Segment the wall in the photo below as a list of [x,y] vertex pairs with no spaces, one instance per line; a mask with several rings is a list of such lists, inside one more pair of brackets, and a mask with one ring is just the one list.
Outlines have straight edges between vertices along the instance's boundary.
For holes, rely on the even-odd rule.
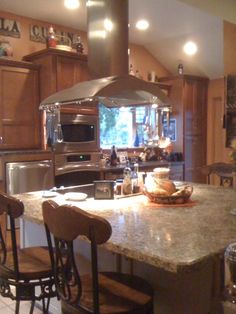
[[225,75],[229,74],[233,74],[236,75],[236,64],[235,60],[236,46],[236,25],[228,22],[224,21],[224,73]]
[[130,44],[129,47],[130,49],[129,64],[132,64],[134,72],[139,71],[139,73],[144,80],[148,79],[147,74],[154,70],[158,78],[161,77],[169,76],[170,74],[164,66],[159,63],[157,59],[155,59],[148,50],[142,46],[133,44]]
[[[207,163],[210,164],[214,162],[221,162],[219,161],[230,162],[229,155],[230,149],[225,147],[226,136],[226,132],[223,126],[223,117],[225,109],[225,82],[223,77],[218,79],[209,81],[208,96],[208,115],[207,146]],[[236,44],[236,25],[228,22],[224,21],[224,72],[225,78],[228,74],[232,74],[236,75],[236,64],[235,60]]]
[[[8,40],[13,48],[13,58],[17,60],[21,60],[23,56],[46,48],[46,44],[32,41],[29,38],[30,24],[49,27],[52,24],[45,22],[36,20],[24,17],[1,11],[0,12],[0,17],[5,18],[16,20],[20,22],[21,26],[21,38],[15,38],[11,37],[1,36],[0,37]],[[150,71],[155,71],[158,76],[166,76],[170,74],[144,47],[137,45],[130,44],[130,49],[131,53],[130,57],[130,61],[134,66],[134,70],[138,69],[143,79],[147,79],[147,73]],[[84,46],[84,53],[87,54],[88,53],[87,44],[87,33],[85,32],[59,25],[54,24],[53,27],[62,31],[75,33],[80,36]]]
[[[207,146],[208,150],[207,155],[207,160],[208,164],[221,161],[228,162],[230,161],[229,156],[230,149],[225,147],[226,137],[226,132],[223,128],[223,117],[225,110],[225,83],[224,78],[220,78],[209,82],[208,95],[208,119]],[[236,25],[228,22],[224,21],[224,72],[225,78],[228,74],[232,74],[236,75],[236,64],[235,60],[236,42]]]
[[[30,32],[30,26],[31,24],[48,27],[52,24],[45,22],[36,20],[24,17],[1,11],[0,12],[0,17],[5,18],[16,20],[20,22],[21,28],[21,38],[16,38],[5,36],[0,35],[0,38],[8,39],[13,48],[13,58],[17,60],[21,60],[23,56],[46,48],[46,44],[38,42],[31,41],[29,38]],[[74,29],[58,25],[52,25],[57,29],[78,34],[81,38],[81,39],[84,44],[85,49],[84,53],[87,53],[87,37],[86,32],[82,32]]]

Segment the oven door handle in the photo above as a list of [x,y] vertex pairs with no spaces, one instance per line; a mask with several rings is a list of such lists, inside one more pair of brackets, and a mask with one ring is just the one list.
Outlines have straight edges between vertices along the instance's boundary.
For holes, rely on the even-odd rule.
[[55,170],[55,175],[62,175],[68,173],[76,172],[81,171],[99,171],[100,169],[98,165],[92,164],[87,164],[86,166],[84,165],[65,166],[60,167],[56,167]]

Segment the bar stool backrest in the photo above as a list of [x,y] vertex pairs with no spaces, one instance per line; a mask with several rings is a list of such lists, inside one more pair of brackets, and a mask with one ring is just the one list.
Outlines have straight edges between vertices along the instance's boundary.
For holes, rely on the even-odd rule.
[[[91,271],[92,277],[93,301],[94,313],[99,313],[98,288],[97,248],[97,245],[105,243],[110,237],[112,232],[112,228],[108,221],[100,217],[88,213],[74,206],[66,205],[59,206],[54,202],[50,200],[43,203],[43,216],[52,264],[54,269],[56,285],[60,298],[68,303],[74,304],[78,304],[81,296],[83,287],[80,278],[79,272],[76,265],[73,247],[73,241],[79,236],[84,236],[90,241],[91,247],[91,255],[92,267]],[[52,233],[54,240],[55,250],[54,252],[51,237]]]
[[205,175],[207,176],[207,183],[210,184],[211,184],[211,176],[214,174],[219,177],[220,183],[220,185],[225,186],[232,186],[233,180],[233,172],[236,171],[236,167],[233,164],[221,162],[217,162],[209,165],[207,165],[201,168],[201,172]]
[[[19,200],[6,194],[2,192],[0,192],[0,215],[3,215],[4,213],[9,217],[10,225],[11,244],[11,248],[13,256],[13,267],[16,279],[20,278],[19,277],[19,268],[18,261],[17,244],[15,226],[15,219],[20,217],[24,212],[24,207],[23,203]],[[6,243],[5,238],[3,235],[4,231],[1,225],[0,226],[0,264],[2,267],[6,267],[7,253],[8,252]]]

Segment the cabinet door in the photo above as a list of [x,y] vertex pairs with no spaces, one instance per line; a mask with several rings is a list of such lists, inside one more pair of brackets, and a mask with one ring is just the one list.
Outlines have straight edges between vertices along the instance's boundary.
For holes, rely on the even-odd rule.
[[0,149],[15,149],[40,148],[40,131],[39,129],[40,113],[38,108],[39,104],[38,79],[38,71],[24,68],[1,66],[0,71]]
[[199,135],[206,134],[207,109],[207,86],[206,81],[190,80],[186,79],[184,82],[183,99],[184,104],[185,122],[185,129],[184,131],[185,135]]
[[59,57],[58,55],[57,60],[57,91],[70,87],[77,83],[87,80],[88,80],[89,76],[88,74],[87,63],[80,60],[71,59],[66,57]]
[[185,166],[185,180],[189,181],[198,182],[205,182],[205,177],[201,173],[201,167],[206,165],[206,138],[207,102],[207,80],[202,80],[186,79],[184,83],[183,97],[184,109],[184,120],[185,124],[184,129],[184,144]]
[[206,151],[205,138],[202,136],[185,136],[185,180],[188,181],[196,182],[201,183],[205,183],[206,180],[205,175],[202,174],[201,169],[202,167],[206,165]]

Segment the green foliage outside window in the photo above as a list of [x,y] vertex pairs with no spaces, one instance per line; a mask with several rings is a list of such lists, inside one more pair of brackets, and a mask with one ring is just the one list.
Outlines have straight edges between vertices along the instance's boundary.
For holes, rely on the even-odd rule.
[[149,106],[136,107],[116,108],[108,108],[100,104],[99,108],[100,130],[100,146],[105,149],[106,148],[111,148],[112,145],[122,148],[123,147],[134,147],[143,146],[147,140],[148,136],[146,131],[150,129],[151,124],[155,130],[155,110],[150,110]]

